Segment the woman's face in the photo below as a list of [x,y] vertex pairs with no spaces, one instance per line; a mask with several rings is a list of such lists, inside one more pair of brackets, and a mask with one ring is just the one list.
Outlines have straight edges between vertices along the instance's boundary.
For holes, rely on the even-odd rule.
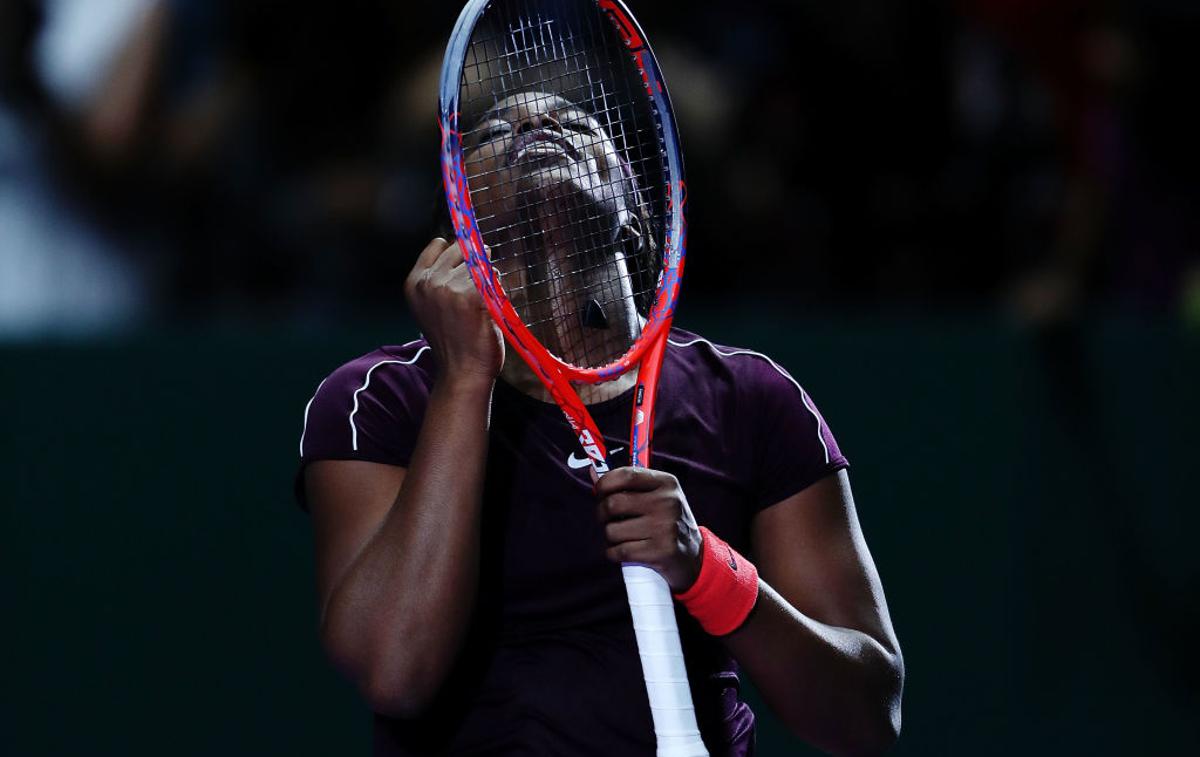
[[[631,195],[623,159],[610,136],[595,118],[563,98],[542,92],[522,92],[502,100],[486,114],[465,139],[464,149],[473,204],[481,217],[491,215],[502,217],[533,202],[582,193],[589,203],[622,217],[616,222],[625,224]],[[531,192],[538,194],[537,200],[527,196]]]
[[589,114],[563,98],[540,92],[523,92],[500,101],[463,140],[471,199],[492,261],[515,308],[540,342],[555,354],[576,365],[600,365],[623,354],[639,332],[629,266],[621,243],[623,230],[637,227],[636,190],[628,165],[605,130]]

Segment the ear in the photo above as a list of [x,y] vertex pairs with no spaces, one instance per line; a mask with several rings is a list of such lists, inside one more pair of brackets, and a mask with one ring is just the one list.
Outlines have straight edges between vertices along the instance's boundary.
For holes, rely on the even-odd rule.
[[622,252],[627,259],[637,260],[644,252],[647,237],[644,233],[641,217],[628,214],[617,232],[617,240]]

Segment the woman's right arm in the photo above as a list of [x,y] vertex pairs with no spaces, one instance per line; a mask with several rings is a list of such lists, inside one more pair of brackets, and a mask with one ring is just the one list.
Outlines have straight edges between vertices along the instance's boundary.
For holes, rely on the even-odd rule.
[[407,469],[363,461],[317,461],[306,467],[305,486],[314,521],[321,641],[336,666],[356,682],[374,711],[397,717],[414,717],[429,703],[451,668],[467,628],[474,603],[478,574],[480,511],[487,451],[491,391],[504,360],[503,342],[472,283],[457,247],[439,239],[427,246],[406,282],[405,294],[439,365],[414,452]]

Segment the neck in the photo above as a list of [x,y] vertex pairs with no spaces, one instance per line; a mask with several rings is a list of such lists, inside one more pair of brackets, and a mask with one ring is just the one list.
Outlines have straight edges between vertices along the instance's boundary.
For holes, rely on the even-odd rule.
[[[547,403],[554,403],[553,399],[542,383],[519,356],[513,355],[510,350],[507,356],[500,375],[501,379],[522,393]],[[633,370],[615,379],[594,384],[575,384],[574,387],[585,405],[590,405],[616,397],[632,388],[637,382],[637,371]]]

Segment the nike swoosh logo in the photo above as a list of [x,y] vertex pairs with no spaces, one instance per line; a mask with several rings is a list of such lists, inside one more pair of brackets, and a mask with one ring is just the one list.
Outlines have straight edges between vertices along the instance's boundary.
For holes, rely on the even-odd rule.
[[738,571],[738,565],[734,557],[734,554],[732,548],[728,548],[729,553],[728,558],[728,564],[734,571]]
[[[567,462],[570,468],[574,469],[578,469],[586,467],[592,464],[591,458],[586,457],[580,458],[573,452],[569,457]],[[610,456],[619,452],[626,448],[622,447],[618,447],[610,451]]]

